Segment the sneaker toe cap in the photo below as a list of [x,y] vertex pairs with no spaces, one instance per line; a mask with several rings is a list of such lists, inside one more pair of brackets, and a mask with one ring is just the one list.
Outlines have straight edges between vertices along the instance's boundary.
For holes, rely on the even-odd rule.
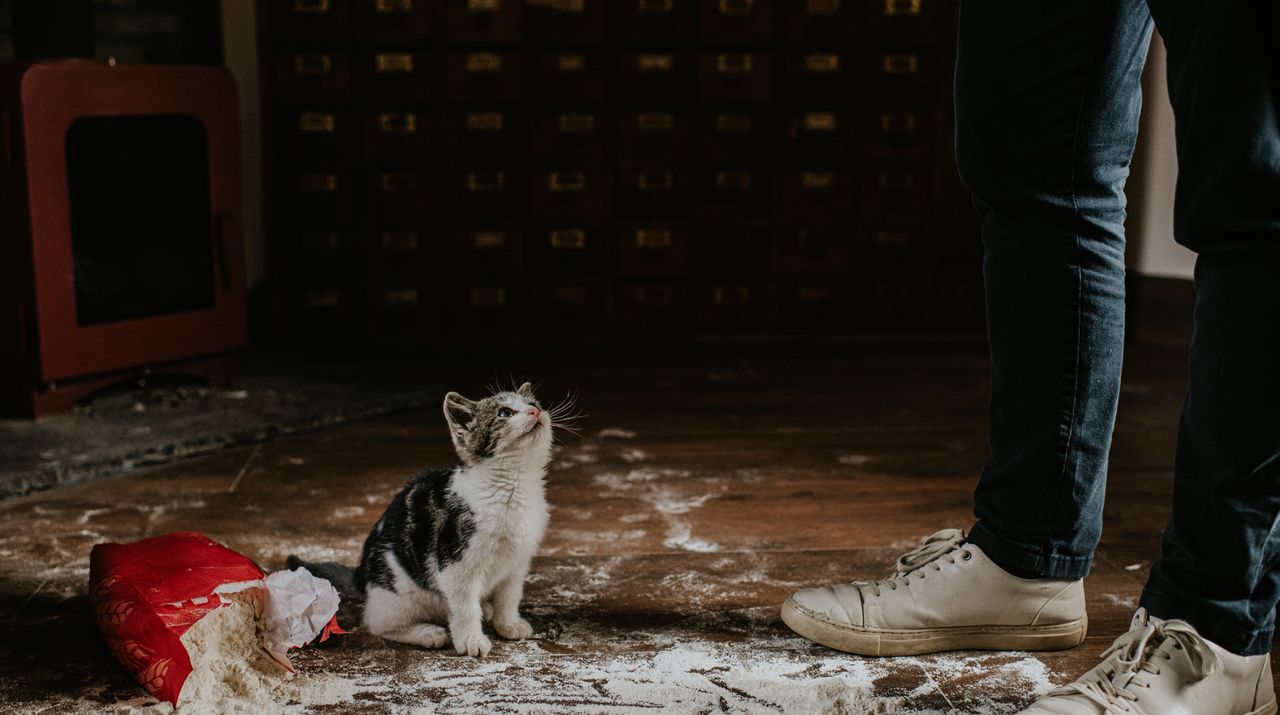
[[834,623],[854,625],[862,625],[861,593],[854,587],[847,585],[839,585],[801,590],[792,595],[791,600],[794,605],[818,617]]

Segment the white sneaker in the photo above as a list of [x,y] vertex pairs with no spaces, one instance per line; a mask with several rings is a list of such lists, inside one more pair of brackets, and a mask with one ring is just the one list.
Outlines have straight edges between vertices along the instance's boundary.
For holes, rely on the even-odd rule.
[[966,542],[962,531],[950,528],[928,537],[919,548],[898,559],[897,572],[888,579],[803,590],[794,594],[782,607],[781,618],[795,633],[825,646],[862,655],[909,655],[959,649],[1060,650],[1081,644],[1088,629],[1082,580],[1024,579],[1011,575],[984,555],[980,547]]
[[1269,654],[1246,656],[1232,654],[1200,636],[1190,624],[1180,620],[1163,620],[1149,616],[1144,609],[1139,609],[1133,619],[1130,631],[1116,640],[1110,649],[1102,654],[1103,661],[1075,682],[1051,692],[1023,711],[1023,715],[1109,715],[1116,713],[1139,715],[1274,715],[1277,711]]

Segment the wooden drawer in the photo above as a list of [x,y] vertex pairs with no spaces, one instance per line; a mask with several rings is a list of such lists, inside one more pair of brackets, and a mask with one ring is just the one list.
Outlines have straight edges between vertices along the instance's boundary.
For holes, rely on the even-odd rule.
[[613,3],[614,32],[621,41],[631,43],[685,43],[693,36],[693,12],[694,0],[617,0]]
[[938,13],[939,0],[869,0],[866,4],[867,11],[865,36],[880,46],[889,46],[911,44],[925,45],[933,42],[937,35]]
[[916,334],[934,330],[933,310],[936,290],[932,278],[926,278],[905,282],[880,281],[859,286],[854,293],[854,312],[858,330],[891,334]]
[[771,216],[773,205],[772,172],[758,168],[712,167],[703,172],[697,207],[697,214],[703,218],[720,218],[739,219],[748,217],[761,218]]
[[606,228],[565,223],[557,225],[543,226],[531,229],[527,246],[529,264],[531,273],[541,275],[570,276],[598,276],[607,274],[610,263],[610,234]]
[[555,163],[588,165],[599,164],[604,162],[607,128],[602,115],[596,112],[561,112],[533,115],[530,119],[531,155],[538,160]]
[[699,0],[699,38],[706,41],[734,43],[747,42],[766,42],[773,38],[774,18],[774,0]]
[[439,196],[434,175],[425,171],[403,170],[371,170],[365,176],[364,207],[366,212],[380,222],[399,223],[413,223],[427,220],[434,214]]
[[780,274],[796,276],[846,273],[852,265],[858,235],[851,224],[835,224],[831,225],[786,227],[778,229],[777,244],[777,270]]
[[860,174],[862,207],[865,219],[879,221],[922,220],[934,216],[934,170],[931,165],[923,163],[887,163],[867,166]]
[[445,310],[444,321],[452,334],[465,337],[486,339],[500,342],[523,333],[523,307],[526,303],[521,286],[513,281],[457,281],[447,285],[445,291]]
[[554,43],[596,43],[603,42],[605,38],[605,26],[606,4],[617,0],[541,0],[536,4],[530,3],[529,13],[535,35],[540,41]]
[[433,145],[432,118],[429,113],[409,111],[392,111],[388,112],[365,112],[362,116],[361,156],[365,161],[395,164],[426,162],[432,158],[431,154]]
[[622,275],[635,276],[666,275],[680,275],[688,272],[688,254],[689,236],[687,226],[679,224],[644,222],[624,222],[619,225],[616,248],[618,272]]
[[619,55],[619,70],[618,87],[621,100],[631,102],[676,102],[690,99],[693,77],[692,59],[688,53],[655,50],[654,51],[624,52]]
[[598,102],[605,98],[606,91],[604,63],[600,55],[596,53],[578,51],[542,52],[538,59],[539,72],[536,98],[546,102]]
[[769,115],[763,112],[748,112],[726,111],[701,114],[698,119],[698,138],[696,147],[704,160],[718,163],[753,164],[768,164],[770,158],[769,145]]
[[670,166],[657,166],[644,168],[624,168],[619,171],[617,185],[620,216],[628,217],[660,217],[667,218],[687,216],[691,210],[693,183],[691,174],[687,171]]
[[343,42],[347,39],[350,26],[350,15],[347,0],[270,0],[270,11],[275,35],[283,45],[326,45]]
[[338,169],[317,168],[303,171],[288,171],[283,174],[285,185],[283,193],[287,198],[292,219],[300,225],[327,225],[349,222],[355,215],[355,189],[350,174]]
[[776,331],[783,334],[838,334],[846,332],[850,325],[850,298],[847,286],[842,279],[793,279],[779,283],[777,287],[777,317],[775,325]]
[[940,215],[958,223],[976,223],[978,219],[971,192],[962,183],[954,163],[947,161],[938,168],[936,184],[937,189],[936,200]]
[[344,53],[320,52],[303,52],[278,55],[275,59],[277,87],[280,98],[287,101],[309,103],[340,102],[350,98],[352,73],[350,57]]
[[857,191],[850,171],[806,168],[797,170],[789,170],[783,173],[782,206],[785,217],[798,221],[818,221],[847,220],[852,218],[857,200]]
[[510,51],[449,52],[447,63],[446,96],[452,101],[474,102],[497,101],[515,101],[521,97],[521,70],[519,53]]
[[612,214],[612,181],[607,170],[596,168],[537,170],[531,174],[530,187],[531,214],[538,219],[560,222],[565,221],[590,225],[603,225]]
[[513,227],[485,225],[466,228],[456,228],[449,231],[445,246],[444,266],[451,275],[505,275],[522,273],[524,268],[524,235],[521,229]]
[[862,138],[862,144],[868,158],[927,159],[931,154],[933,134],[933,115],[930,109],[916,106],[900,107],[896,106],[872,109],[864,115]]
[[645,111],[641,112],[622,112],[617,117],[617,147],[619,164],[627,165],[660,164],[688,161],[691,149],[691,133],[690,120],[685,113],[673,111]]
[[354,339],[363,335],[363,297],[359,289],[346,285],[316,282],[291,285],[285,292],[286,329],[293,338],[307,342],[324,343]]
[[786,97],[791,101],[804,103],[849,104],[856,98],[855,83],[856,71],[849,66],[850,57],[834,51],[816,51],[812,52],[791,52],[786,55],[785,70],[786,83],[784,89]]
[[935,300],[934,309],[936,329],[948,333],[982,334],[985,330],[985,311],[984,292],[981,274],[974,276],[944,276],[935,281]]
[[524,0],[448,0],[447,10],[447,40],[452,43],[484,42],[489,43],[507,43],[519,41],[521,36]]
[[763,275],[769,271],[771,264],[771,229],[766,226],[734,225],[718,223],[696,227],[691,240],[691,262],[694,272],[706,276],[716,275],[739,276]]
[[821,164],[844,161],[854,156],[857,118],[851,111],[839,111],[827,109],[789,113],[786,117],[786,125],[783,140],[784,148],[783,157],[784,163],[816,163]]
[[924,279],[935,275],[937,262],[937,247],[932,234],[925,223],[898,223],[863,227],[860,232],[856,273],[865,280],[881,282],[899,282]]
[[287,238],[287,254],[284,258],[293,275],[304,275],[316,280],[328,280],[349,283],[359,278],[361,265],[359,236],[354,230],[344,226],[326,226],[309,229],[291,229]]
[[357,36],[361,42],[372,43],[420,42],[431,37],[433,22],[433,0],[355,0]]
[[866,54],[864,73],[864,94],[870,101],[889,100],[898,102],[907,101],[927,102],[936,97],[939,71],[936,54],[930,51],[886,49]]
[[581,336],[603,335],[608,329],[610,298],[609,284],[603,280],[575,280],[543,281],[535,284],[531,289],[531,300],[530,321],[536,335]]
[[512,112],[496,108],[484,108],[465,111],[450,111],[444,115],[441,131],[441,143],[449,153],[452,163],[479,166],[499,165],[520,159],[523,155],[523,127],[519,125]]
[[446,194],[449,198],[451,211],[456,215],[482,217],[486,219],[518,216],[523,209],[524,174],[511,169],[464,168],[451,170],[446,173]]
[[366,293],[366,311],[369,336],[374,339],[390,340],[400,342],[425,342],[433,337],[433,319],[436,312],[433,298],[427,284],[381,280],[374,279],[374,287]]
[[737,333],[750,332],[762,329],[766,322],[768,301],[763,281],[726,280],[700,283],[695,290],[694,311],[694,325],[699,331]]
[[859,22],[859,11],[866,0],[789,0],[783,3],[787,14],[782,28],[784,42],[792,45],[856,47],[856,33]]
[[431,70],[431,54],[426,52],[390,51],[360,53],[358,57],[358,94],[364,101],[412,104],[429,102],[432,97],[433,76]]
[[365,256],[368,275],[372,281],[387,281],[406,285],[429,284],[433,278],[434,246],[429,235],[424,231],[414,227],[372,228],[365,233]]
[[690,291],[687,284],[671,282],[652,283],[624,282],[616,288],[616,329],[622,336],[651,335],[679,335],[688,331],[691,321]]
[[282,158],[286,164],[320,162],[340,165],[349,161],[354,152],[354,132],[351,115],[345,112],[329,110],[282,111],[277,132]]
[[771,96],[771,54],[767,52],[735,52],[699,52],[698,98],[705,101],[724,102],[767,102]]

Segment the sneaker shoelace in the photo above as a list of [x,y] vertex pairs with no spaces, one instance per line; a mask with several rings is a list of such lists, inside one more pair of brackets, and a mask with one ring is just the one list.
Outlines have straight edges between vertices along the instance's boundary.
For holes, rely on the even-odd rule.
[[1167,641],[1173,641],[1175,649],[1185,652],[1191,665],[1191,675],[1198,681],[1221,669],[1221,660],[1212,650],[1207,642],[1190,624],[1180,620],[1154,622],[1149,620],[1142,628],[1135,628],[1118,638],[1109,649],[1102,654],[1104,662],[1113,661],[1115,667],[1095,670],[1075,682],[1051,691],[1050,696],[1080,695],[1103,708],[1106,713],[1117,712],[1126,713],[1133,712],[1128,703],[1138,701],[1138,694],[1131,688],[1146,688],[1150,686],[1148,676],[1159,676],[1161,672],[1159,660],[1172,660],[1172,656],[1159,648]]
[[886,579],[856,584],[855,585],[867,589],[875,596],[880,596],[882,587],[894,590],[907,583],[912,574],[919,572],[930,565],[936,572],[941,570],[940,561],[955,563],[957,558],[967,560],[972,557],[969,552],[960,548],[966,543],[964,532],[958,529],[945,529],[926,538],[919,547],[897,559],[895,574]]

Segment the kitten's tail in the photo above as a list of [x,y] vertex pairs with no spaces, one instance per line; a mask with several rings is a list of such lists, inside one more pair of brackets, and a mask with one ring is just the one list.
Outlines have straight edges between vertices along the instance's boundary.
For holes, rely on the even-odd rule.
[[285,564],[290,569],[304,568],[316,577],[328,580],[341,595],[358,595],[359,591],[356,581],[354,568],[333,562],[311,563],[303,561],[295,555],[289,555]]

